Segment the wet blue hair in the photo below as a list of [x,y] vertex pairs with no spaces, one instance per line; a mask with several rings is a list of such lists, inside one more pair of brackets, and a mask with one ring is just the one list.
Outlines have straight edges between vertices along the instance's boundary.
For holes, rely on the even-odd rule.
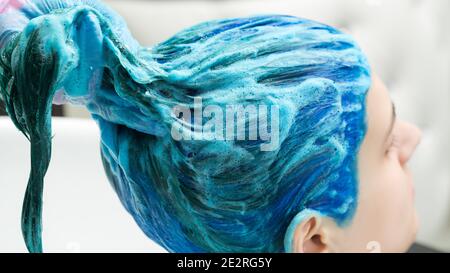
[[[101,133],[101,154],[106,174],[122,203],[148,237],[171,252],[289,252],[291,240],[288,229],[298,215],[306,211],[313,211],[332,218],[342,227],[350,222],[357,206],[358,196],[357,154],[366,132],[365,98],[371,83],[369,64],[352,37],[330,26],[293,16],[266,15],[208,21],[183,30],[167,40],[146,49],[134,40],[120,16],[99,1],[89,0],[67,1],[27,0],[19,7],[0,14],[0,93],[10,117],[18,129],[31,141],[31,170],[22,211],[22,229],[27,247],[32,252],[42,252],[41,235],[42,195],[44,177],[51,157],[51,103],[69,103],[86,107],[99,126]],[[173,115],[172,108],[180,104],[194,110],[193,97],[201,97],[204,105],[276,105],[280,110],[279,147],[271,152],[260,150],[261,140],[175,140],[170,135],[172,124],[186,122]]]

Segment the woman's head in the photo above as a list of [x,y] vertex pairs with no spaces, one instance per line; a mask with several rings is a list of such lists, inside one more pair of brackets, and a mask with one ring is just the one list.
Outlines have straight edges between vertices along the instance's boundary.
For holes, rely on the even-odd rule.
[[[182,31],[166,41],[147,49],[137,46],[119,17],[111,11],[97,6],[96,1],[74,1],[33,15],[37,18],[24,25],[26,31],[6,31],[1,66],[1,93],[13,122],[30,138],[32,149],[32,170],[24,208],[24,235],[31,250],[39,250],[40,222],[34,220],[40,213],[42,182],[50,157],[50,102],[77,102],[85,105],[99,125],[101,132],[101,153],[106,173],[121,201],[147,235],[170,251],[183,252],[340,251],[364,249],[368,240],[386,244],[383,229],[405,231],[413,220],[399,221],[412,211],[412,200],[403,201],[402,184],[387,184],[389,180],[408,180],[404,166],[417,140],[416,131],[396,120],[396,146],[387,153],[381,152],[383,124],[391,109],[388,94],[377,78],[372,82],[369,65],[364,55],[351,37],[329,26],[291,16],[272,15],[209,21]],[[256,139],[196,138],[197,128],[196,110],[210,109],[210,119],[230,107],[256,107],[256,112],[248,111],[231,128],[235,135],[249,136],[255,132]],[[261,150],[261,146],[271,140],[259,138],[263,132],[257,127],[248,126],[253,121],[261,121],[261,106],[272,107],[266,124],[269,130],[279,130],[275,149]],[[221,135],[228,130],[227,120],[223,117],[212,127]],[[193,139],[174,139],[171,134],[174,127],[184,135],[193,134]],[[386,249],[403,249],[410,241],[399,237],[399,241]],[[202,106],[194,103],[195,98],[202,98]],[[174,114],[176,107],[188,110]],[[201,116],[200,124],[209,120]]]
[[366,122],[368,129],[358,154],[358,202],[355,214],[350,224],[344,227],[337,226],[333,220],[310,212],[299,216],[298,221],[292,226],[292,250],[296,252],[393,252],[402,252],[407,250],[414,240],[418,226],[414,202],[414,192],[412,178],[407,164],[420,140],[421,136],[420,130],[413,125],[402,120],[396,116],[394,105],[389,96],[387,89],[379,78],[374,74],[366,100]]

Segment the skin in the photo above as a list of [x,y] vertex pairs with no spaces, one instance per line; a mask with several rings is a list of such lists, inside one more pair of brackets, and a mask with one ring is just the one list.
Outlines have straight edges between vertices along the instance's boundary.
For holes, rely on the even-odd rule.
[[350,224],[344,227],[338,227],[332,219],[313,213],[298,224],[295,230],[293,242],[293,252],[405,252],[415,240],[418,227],[418,221],[414,204],[414,190],[412,176],[407,165],[421,139],[421,132],[416,126],[397,118],[387,88],[376,74],[366,99],[368,130],[358,155],[359,189],[358,206],[355,215]]

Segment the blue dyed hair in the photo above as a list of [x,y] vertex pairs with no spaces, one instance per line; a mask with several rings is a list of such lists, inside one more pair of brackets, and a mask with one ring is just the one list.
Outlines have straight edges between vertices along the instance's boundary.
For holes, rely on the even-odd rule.
[[[130,34],[123,20],[111,9],[96,0],[49,1],[25,0],[23,5],[0,15],[0,93],[10,118],[31,142],[31,170],[22,212],[22,230],[29,251],[41,251],[41,225],[43,181],[50,161],[51,149],[51,103],[70,103],[85,106],[99,125],[101,133],[101,154],[106,174],[124,206],[147,236],[169,251],[176,252],[278,252],[289,251],[288,227],[301,212],[312,211],[335,219],[342,226],[351,220],[356,208],[358,191],[357,154],[366,132],[365,115],[365,97],[371,83],[369,65],[364,55],[351,37],[330,26],[292,16],[269,15],[208,21],[183,30],[169,39],[150,48],[141,47]],[[202,97],[204,105],[276,105],[280,110],[280,145],[275,151],[260,151],[261,141],[175,140],[170,136],[171,125],[182,122],[172,112],[173,106],[180,105],[193,109],[193,97]]]

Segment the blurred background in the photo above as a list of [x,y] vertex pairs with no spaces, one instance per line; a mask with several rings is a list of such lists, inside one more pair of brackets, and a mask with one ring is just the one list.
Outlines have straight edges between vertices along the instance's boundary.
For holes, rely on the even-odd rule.
[[[132,33],[144,46],[151,46],[168,38],[183,28],[206,20],[269,13],[288,14],[315,20],[332,25],[354,35],[369,58],[375,72],[379,74],[389,88],[399,116],[418,125],[424,132],[423,140],[410,166],[415,176],[416,200],[421,226],[417,241],[422,245],[438,251],[450,251],[450,184],[449,161],[450,153],[449,141],[450,48],[449,21],[450,1],[442,0],[230,0],[104,0],[125,18]],[[44,214],[44,246],[47,251],[89,251],[128,251],[159,252],[163,250],[145,237],[122,207],[108,183],[100,162],[98,129],[85,109],[66,105],[54,107],[53,115],[60,117],[54,119],[53,127],[54,139],[52,161],[46,179]],[[2,229],[0,236],[0,252],[15,251],[26,251],[20,233],[20,210],[29,170],[29,152],[26,140],[12,125],[8,118],[0,118],[0,167],[0,222]],[[5,113],[0,105],[0,116]],[[68,124],[66,117],[74,118]]]

